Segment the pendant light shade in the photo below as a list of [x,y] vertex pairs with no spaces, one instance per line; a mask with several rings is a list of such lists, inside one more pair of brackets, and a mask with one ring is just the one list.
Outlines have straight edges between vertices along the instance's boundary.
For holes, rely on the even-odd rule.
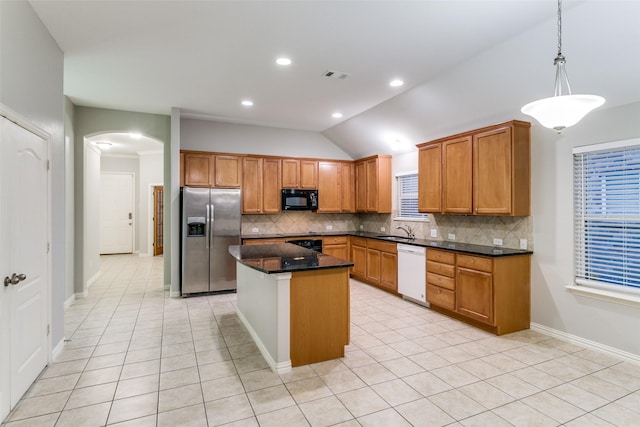
[[556,68],[555,87],[554,96],[535,101],[527,104],[521,108],[522,112],[533,117],[545,127],[555,129],[558,134],[565,128],[576,124],[592,110],[604,104],[605,100],[603,97],[595,95],[572,95],[571,90],[565,68],[566,60],[561,52],[562,40],[561,0],[558,0],[558,52],[554,62]]

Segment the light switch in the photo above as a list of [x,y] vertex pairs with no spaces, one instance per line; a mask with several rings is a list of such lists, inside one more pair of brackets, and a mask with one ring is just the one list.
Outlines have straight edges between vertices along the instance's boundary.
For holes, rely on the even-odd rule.
[[525,250],[528,248],[528,243],[527,239],[520,239],[520,249]]
[[386,230],[386,228],[384,227],[380,227],[380,231],[383,232],[387,231]]

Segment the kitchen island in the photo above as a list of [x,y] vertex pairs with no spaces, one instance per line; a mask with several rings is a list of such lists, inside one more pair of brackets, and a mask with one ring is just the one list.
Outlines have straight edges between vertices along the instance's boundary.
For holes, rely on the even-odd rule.
[[237,311],[240,319],[251,335],[273,372],[284,373],[293,367],[344,357],[344,346],[349,344],[349,316],[350,306],[348,269],[354,263],[290,244],[265,244],[267,245],[229,246],[229,252],[237,262]]

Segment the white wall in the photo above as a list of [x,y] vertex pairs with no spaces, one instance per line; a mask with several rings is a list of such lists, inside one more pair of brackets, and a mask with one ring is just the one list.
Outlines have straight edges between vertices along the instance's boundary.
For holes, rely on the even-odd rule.
[[137,210],[138,226],[136,230],[139,237],[137,245],[138,251],[141,256],[153,256],[153,248],[149,245],[150,235],[153,223],[152,218],[153,214],[153,210],[150,204],[153,199],[152,185],[163,185],[163,160],[163,151],[156,152],[140,153],[139,160],[139,184],[138,188],[139,198],[138,206]]
[[81,278],[82,288],[81,292],[76,289],[76,293],[86,294],[87,288],[98,276],[100,269],[100,183],[101,152],[91,144],[85,143],[83,180],[84,182],[84,203],[83,207],[84,217],[83,231],[84,249],[86,255],[83,259],[83,275]]
[[63,53],[26,0],[18,1],[0,1],[0,102],[8,107],[51,135],[50,155],[51,169],[49,177],[51,189],[51,251],[52,309],[51,339],[55,348],[64,338],[65,268],[67,264],[65,248],[65,168],[63,76]]
[[64,104],[65,162],[65,250],[66,257],[65,272],[65,309],[73,302],[75,295],[75,284],[74,259],[73,254],[75,250],[74,240],[75,236],[74,224],[75,220],[74,203],[75,203],[74,192],[74,144],[75,136],[73,127],[74,119],[74,107],[71,101],[65,96]]
[[203,120],[182,118],[180,126],[180,148],[186,150],[200,150],[205,151],[284,156],[351,160],[352,158],[331,141],[321,134],[316,132],[282,129],[260,126],[234,124]]

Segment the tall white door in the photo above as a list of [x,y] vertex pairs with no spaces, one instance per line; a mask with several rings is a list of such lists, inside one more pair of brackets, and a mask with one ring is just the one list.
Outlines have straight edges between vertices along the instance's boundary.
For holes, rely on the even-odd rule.
[[133,189],[134,183],[133,175],[125,173],[101,173],[100,244],[100,254],[133,253],[133,219],[134,193]]
[[0,116],[0,281],[0,356],[0,421],[4,418],[25,392],[46,365],[48,358],[48,242],[48,179],[47,164],[48,154],[47,141]]

